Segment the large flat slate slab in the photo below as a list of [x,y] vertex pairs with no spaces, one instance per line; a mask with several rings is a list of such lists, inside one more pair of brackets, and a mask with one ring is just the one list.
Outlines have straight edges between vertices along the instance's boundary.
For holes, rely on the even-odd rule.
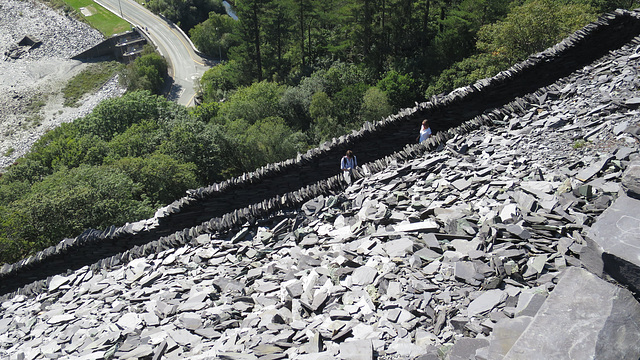
[[630,359],[637,360],[640,356],[640,305],[629,291],[607,282],[581,268],[572,267],[567,269],[528,327],[505,356],[504,359],[558,359]]
[[[589,247],[593,250],[601,253],[604,269],[607,273],[619,281],[628,285],[637,292],[640,288],[640,201],[623,194],[621,194],[611,206],[600,215],[587,234],[588,240],[593,242]],[[600,247],[594,248],[593,243]]]

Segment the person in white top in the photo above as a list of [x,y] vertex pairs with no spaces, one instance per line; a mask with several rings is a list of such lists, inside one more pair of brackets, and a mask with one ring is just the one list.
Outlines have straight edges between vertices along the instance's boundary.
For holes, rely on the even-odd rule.
[[418,142],[420,143],[428,139],[432,134],[432,132],[430,128],[427,119],[423,120],[419,135],[419,140]]

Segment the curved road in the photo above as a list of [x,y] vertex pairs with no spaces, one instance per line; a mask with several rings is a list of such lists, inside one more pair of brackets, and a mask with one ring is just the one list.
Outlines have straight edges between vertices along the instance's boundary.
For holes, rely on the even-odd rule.
[[169,21],[157,16],[133,0],[95,0],[101,5],[130,23],[144,30],[157,47],[161,55],[165,57],[169,64],[169,74],[174,80],[168,97],[182,105],[193,106],[196,92],[197,81],[210,66],[210,61],[202,58],[195,52],[190,41],[178,27]]

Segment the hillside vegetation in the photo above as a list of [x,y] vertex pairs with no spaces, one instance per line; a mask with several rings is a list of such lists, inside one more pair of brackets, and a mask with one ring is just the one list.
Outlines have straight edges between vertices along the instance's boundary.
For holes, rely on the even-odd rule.
[[[147,5],[182,25],[199,48],[213,57],[222,56],[224,62],[208,71],[201,79],[202,104],[191,111],[143,89],[157,90],[167,66],[153,53],[137,60],[125,75],[131,91],[121,98],[104,101],[91,114],[49,132],[34,145],[31,152],[0,176],[0,262],[12,262],[89,228],[103,228],[151,216],[156,209],[183,195],[185,190],[202,186],[293,156],[332,137],[361,126],[363,122],[377,120],[427,97],[490,76],[533,53],[544,49],[605,11],[619,7],[632,8],[634,1],[574,0],[510,0],[434,0],[328,1],[296,0],[288,1],[250,0],[234,3],[239,21],[222,14],[220,2],[212,0],[151,0]],[[198,18],[198,9],[210,9],[207,19]]]

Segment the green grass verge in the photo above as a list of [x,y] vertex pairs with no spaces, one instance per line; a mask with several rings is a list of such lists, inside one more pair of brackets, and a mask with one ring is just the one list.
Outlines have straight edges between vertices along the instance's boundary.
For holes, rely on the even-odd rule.
[[78,100],[80,100],[84,94],[95,92],[106,82],[118,72],[124,68],[124,65],[114,61],[110,62],[104,62],[92,64],[80,73],[71,79],[69,81],[63,90],[64,101],[64,105],[70,107],[78,106]]
[[[65,3],[76,11],[77,15],[99,31],[107,37],[130,30],[130,24],[127,22],[91,0],[64,0]],[[79,9],[84,7],[93,14],[90,16],[84,16]]]

